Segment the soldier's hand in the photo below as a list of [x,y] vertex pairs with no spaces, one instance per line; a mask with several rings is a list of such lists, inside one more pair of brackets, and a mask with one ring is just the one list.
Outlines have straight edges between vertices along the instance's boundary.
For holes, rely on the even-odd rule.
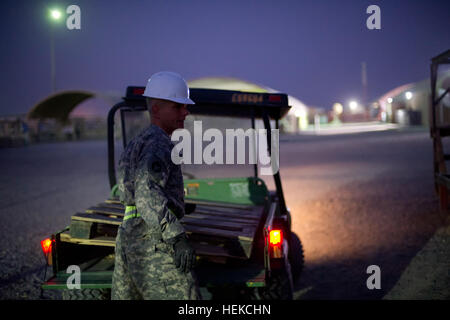
[[175,242],[174,245],[175,257],[174,257],[176,267],[182,272],[189,273],[194,266],[195,260],[195,251],[188,242],[187,238],[183,235],[182,237],[178,237]]
[[190,214],[194,212],[196,208],[196,204],[190,203],[186,203],[185,206],[185,213],[186,215]]

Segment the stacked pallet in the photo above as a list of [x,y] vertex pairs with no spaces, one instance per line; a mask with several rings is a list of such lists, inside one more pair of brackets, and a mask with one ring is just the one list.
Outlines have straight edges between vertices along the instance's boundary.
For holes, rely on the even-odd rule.
[[[184,217],[181,221],[198,255],[220,258],[229,258],[246,259],[250,257],[255,238],[264,210],[263,206],[249,206],[196,202],[196,208],[194,212]],[[69,231],[61,234],[62,241],[91,245],[114,246],[118,228],[122,222],[124,214],[124,206],[116,199],[109,199],[104,202],[89,208],[83,213],[77,213],[73,215]]]

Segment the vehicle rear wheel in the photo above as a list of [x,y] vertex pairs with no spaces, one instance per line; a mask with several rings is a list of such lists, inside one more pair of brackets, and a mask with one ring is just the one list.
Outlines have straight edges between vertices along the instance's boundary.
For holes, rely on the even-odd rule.
[[246,293],[245,299],[252,300],[293,300],[293,286],[292,277],[289,265],[284,268],[280,270],[273,270],[270,277],[266,283],[266,286],[261,288],[248,288],[247,295]]
[[290,271],[284,269],[277,272],[273,271],[271,276],[268,281],[266,287],[260,289],[260,293],[263,300],[293,300],[293,290],[292,279]]
[[111,298],[111,290],[109,289],[75,289],[71,290],[63,290],[62,295],[63,300],[110,300]]
[[293,281],[296,284],[299,279],[304,266],[304,254],[303,247],[301,241],[297,235],[292,231],[291,238],[289,244],[289,261],[291,265]]

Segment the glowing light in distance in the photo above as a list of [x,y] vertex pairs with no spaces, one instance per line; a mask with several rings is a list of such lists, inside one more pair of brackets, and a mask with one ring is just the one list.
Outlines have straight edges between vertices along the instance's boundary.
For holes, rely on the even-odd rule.
[[405,93],[405,96],[408,101],[409,100],[411,99],[413,95],[412,92],[408,91]]
[[51,18],[55,20],[59,20],[60,19],[62,15],[60,11],[56,9],[52,9],[51,11],[50,9],[50,14]]
[[334,103],[333,105],[333,109],[335,113],[339,115],[340,113],[341,115],[343,111],[343,107],[342,104],[338,103]]

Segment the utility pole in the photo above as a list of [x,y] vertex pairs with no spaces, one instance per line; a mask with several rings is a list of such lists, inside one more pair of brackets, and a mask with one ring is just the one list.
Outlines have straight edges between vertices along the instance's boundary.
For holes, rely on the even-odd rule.
[[55,24],[62,18],[62,14],[60,10],[56,9],[51,9],[49,13],[50,13],[50,18],[51,22],[50,29],[50,42],[51,68],[50,72],[51,82],[51,93],[54,93],[56,89],[55,86],[56,63],[55,62],[55,28],[56,28]]
[[54,25],[51,25],[50,28],[51,29],[50,32],[51,33],[50,37],[51,37],[50,41],[51,61],[51,93],[53,94],[55,91],[56,90],[55,85],[55,72],[56,74],[55,67],[55,54],[54,35]]
[[362,72],[362,90],[363,88],[362,97],[362,103],[365,108],[367,105],[367,84],[368,86],[367,77],[366,62],[362,62],[361,64]]

